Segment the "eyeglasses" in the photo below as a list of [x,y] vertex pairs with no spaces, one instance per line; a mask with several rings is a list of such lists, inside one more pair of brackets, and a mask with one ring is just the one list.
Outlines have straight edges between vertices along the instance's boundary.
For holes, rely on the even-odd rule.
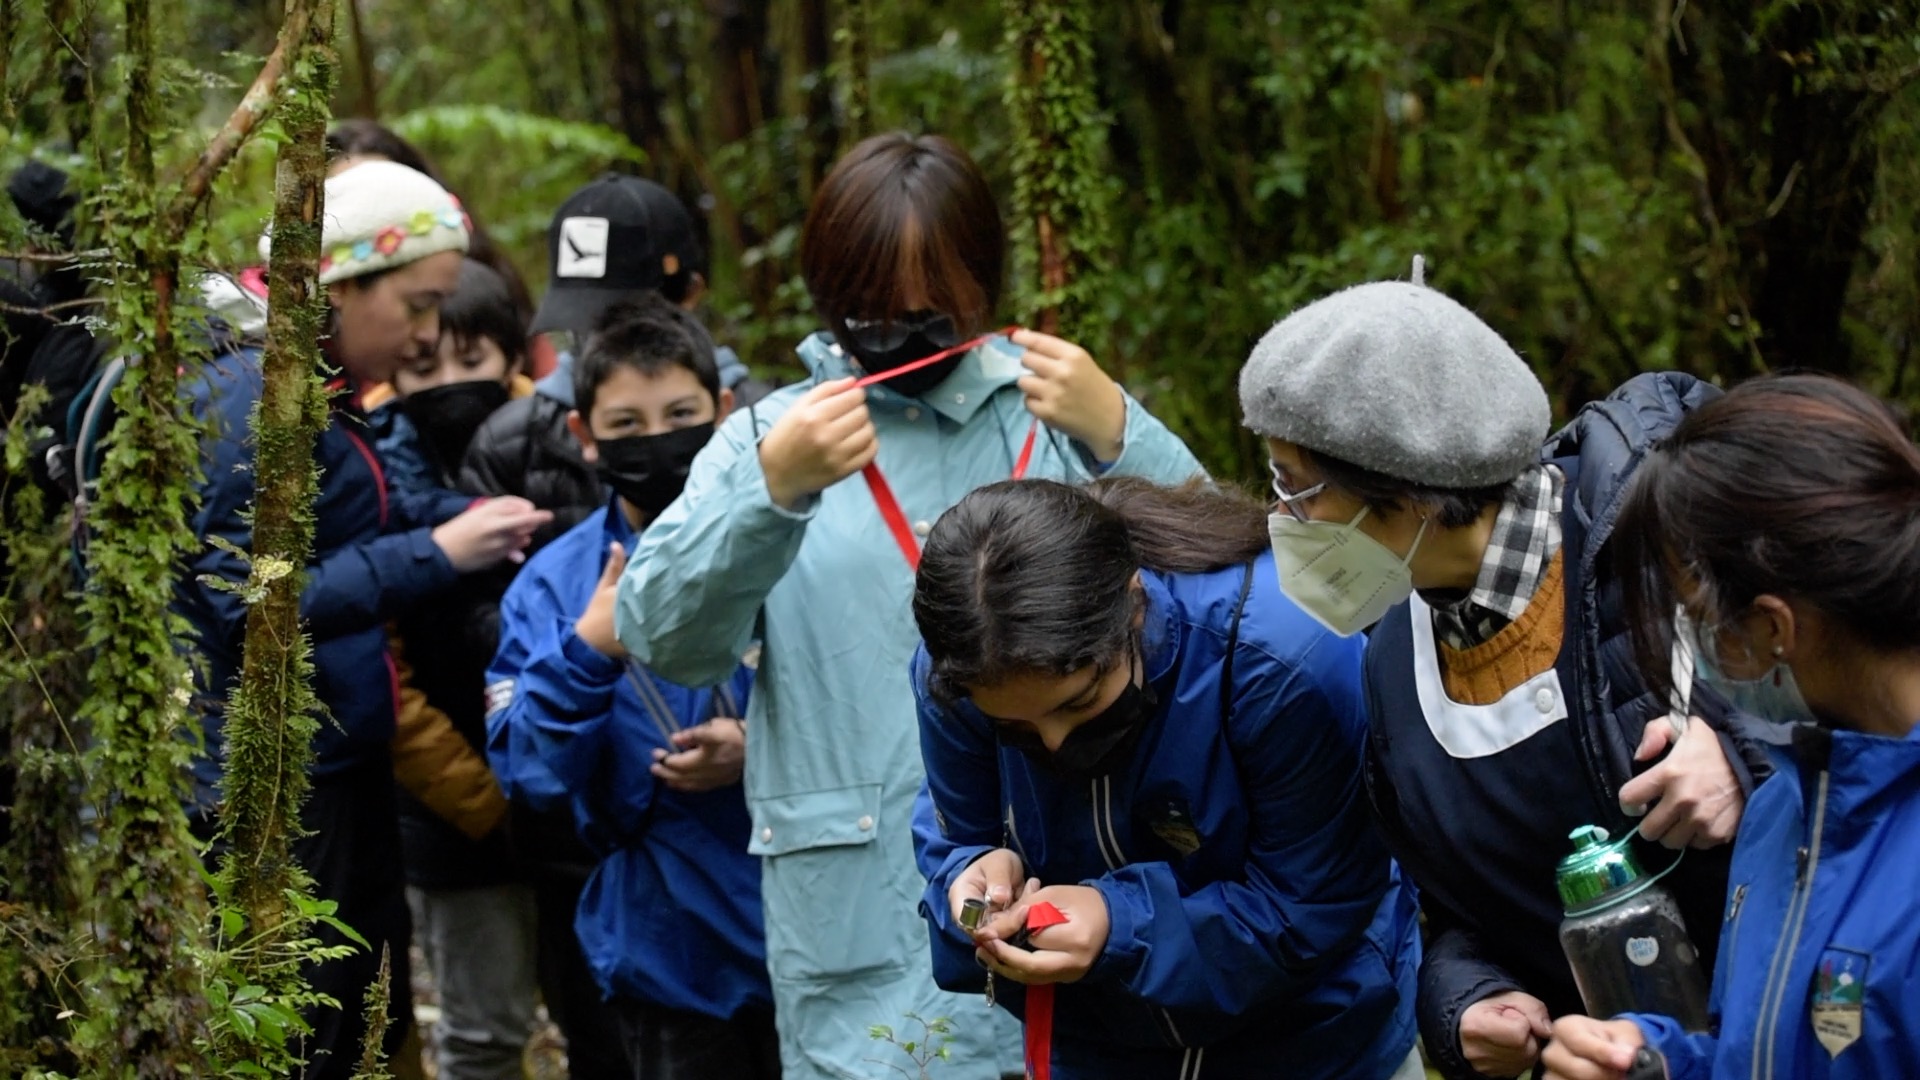
[[1268,465],[1272,480],[1271,487],[1280,505],[1297,521],[1306,522],[1312,520],[1300,505],[1323,491],[1327,486],[1324,481],[1297,492],[1291,492],[1285,486],[1283,474],[1277,463],[1269,459]]
[[843,318],[841,322],[852,344],[861,350],[874,353],[885,353],[901,347],[916,333],[920,333],[937,348],[946,349],[958,344],[962,336],[952,316],[937,311],[921,310],[902,313],[887,319],[867,319]]

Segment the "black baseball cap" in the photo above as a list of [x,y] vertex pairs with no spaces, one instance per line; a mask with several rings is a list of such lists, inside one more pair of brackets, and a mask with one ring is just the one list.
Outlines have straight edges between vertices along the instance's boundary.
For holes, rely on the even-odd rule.
[[530,332],[570,331],[583,342],[608,306],[648,290],[660,290],[674,274],[704,270],[704,258],[696,238],[694,221],[682,202],[668,189],[650,180],[609,173],[576,190],[556,212],[549,230],[549,283]]

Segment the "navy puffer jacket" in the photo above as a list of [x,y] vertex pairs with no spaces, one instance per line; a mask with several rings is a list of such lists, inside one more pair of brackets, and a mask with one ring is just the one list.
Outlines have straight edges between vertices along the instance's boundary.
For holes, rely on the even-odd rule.
[[[448,492],[389,492],[365,419],[347,385],[335,383],[327,426],[315,444],[314,459],[319,471],[314,543],[299,613],[313,641],[314,691],[327,714],[314,738],[311,772],[316,778],[384,760],[394,731],[396,688],[385,625],[397,615],[455,582],[457,573],[431,537],[431,528],[465,510],[472,498]],[[250,551],[254,444],[247,420],[262,388],[258,353],[250,348],[210,359],[190,388],[192,414],[210,426],[201,443],[203,475],[193,525],[198,546],[177,583],[175,609],[190,622],[203,663],[194,702],[206,736],[206,753],[195,762],[196,805],[209,808],[224,759],[223,723],[226,700],[239,676],[247,605],[224,584],[246,581],[247,564],[224,546]]]

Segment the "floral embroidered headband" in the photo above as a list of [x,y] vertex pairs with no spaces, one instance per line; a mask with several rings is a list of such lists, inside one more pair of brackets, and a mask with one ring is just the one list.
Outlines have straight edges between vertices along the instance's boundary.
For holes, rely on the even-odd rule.
[[[443,251],[467,252],[470,242],[471,220],[453,195],[428,176],[391,161],[364,161],[325,181],[319,282],[324,285],[399,267]],[[270,255],[271,235],[261,238],[260,251],[263,259]]]
[[453,207],[436,212],[424,209],[414,211],[403,224],[384,225],[370,237],[331,245],[323,252],[319,266],[322,283],[359,276],[378,270],[402,265],[439,251],[466,250],[471,231],[471,220],[452,195]]

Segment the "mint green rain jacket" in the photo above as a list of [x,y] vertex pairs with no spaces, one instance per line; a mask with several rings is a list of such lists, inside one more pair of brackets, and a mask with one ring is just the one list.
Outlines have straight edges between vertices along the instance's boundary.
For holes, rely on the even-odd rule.
[[[1018,1033],[979,999],[945,993],[933,984],[926,926],[916,911],[925,882],[916,866],[909,822],[924,775],[908,668],[919,639],[911,612],[913,574],[860,475],[851,475],[791,513],[772,504],[756,450],[758,440],[813,382],[788,387],[729,417],[695,461],[684,494],[644,531],[620,587],[616,616],[618,636],[638,660],[665,679],[689,686],[718,685],[759,645],[758,674],[749,712],[745,784],[752,825],[750,850],[761,859],[769,963],[786,1080],[880,1078],[898,1075],[868,1058],[907,1062],[869,1035],[875,1025],[890,1025],[904,1041],[921,1033],[906,1014],[952,1021],[951,1061],[935,1067],[943,1080],[985,1080],[1019,1069]],[[969,353],[954,373],[922,398],[909,400],[879,385],[868,390],[880,467],[917,537],[969,490],[1010,477],[1032,421],[1018,388],[1021,349],[998,337]],[[1104,471],[1177,484],[1202,471],[1185,445],[1129,396],[1123,454]],[[1042,425],[1027,476],[1085,482],[1102,472],[1086,448]],[[815,334],[798,347],[816,382],[857,374],[828,334]]]

